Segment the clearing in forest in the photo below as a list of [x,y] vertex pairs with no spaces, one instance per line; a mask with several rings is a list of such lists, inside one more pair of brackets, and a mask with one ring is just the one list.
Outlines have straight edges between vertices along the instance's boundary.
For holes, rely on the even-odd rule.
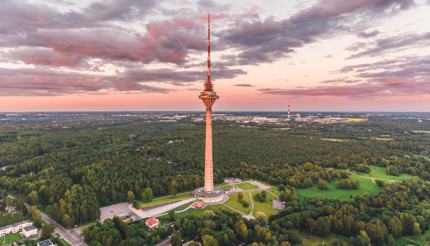
[[410,179],[412,175],[406,174],[402,174],[398,176],[390,175],[386,173],[386,168],[384,167],[370,166],[371,173],[353,173],[349,178],[359,181],[360,185],[359,189],[354,190],[350,190],[340,189],[336,188],[336,181],[333,181],[328,184],[328,190],[321,190],[315,185],[310,188],[304,188],[298,189],[298,192],[300,199],[311,197],[332,199],[345,200],[352,200],[356,195],[366,194],[372,196],[378,194],[381,188],[377,186],[375,180],[381,180],[385,182],[393,182]]
[[272,206],[272,202],[273,198],[271,194],[269,193],[267,193],[267,198],[266,196],[265,202],[260,202],[258,201],[253,197],[257,194],[262,192],[259,189],[258,191],[254,191],[251,193],[253,200],[254,205],[253,216],[256,216],[258,212],[262,212],[265,213],[266,216],[269,216],[277,213],[278,211],[279,210],[275,210]]
[[246,207],[241,203],[239,202],[238,195],[240,193],[234,193],[230,195],[228,200],[225,204],[235,209],[240,211],[245,214],[249,214],[251,210],[251,202],[249,198],[248,192],[243,192],[243,200],[247,202],[248,203],[248,207]]

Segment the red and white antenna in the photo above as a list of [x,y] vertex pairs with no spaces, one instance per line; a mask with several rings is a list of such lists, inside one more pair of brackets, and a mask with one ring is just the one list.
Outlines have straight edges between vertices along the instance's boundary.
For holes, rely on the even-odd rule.
[[290,119],[290,105],[288,103],[288,119]]
[[205,84],[205,91],[213,91],[213,87],[211,81],[211,69],[210,52],[211,45],[210,40],[210,14],[208,14],[208,39],[207,37],[208,42],[208,46],[207,50],[208,54],[207,61],[207,80]]

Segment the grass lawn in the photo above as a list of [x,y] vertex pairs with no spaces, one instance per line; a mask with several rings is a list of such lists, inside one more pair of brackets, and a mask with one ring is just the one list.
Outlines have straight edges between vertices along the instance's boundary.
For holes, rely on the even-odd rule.
[[249,214],[251,210],[251,205],[248,192],[244,192],[243,195],[243,199],[249,203],[249,207],[245,207],[239,202],[238,197],[238,193],[235,193],[230,196],[229,199],[226,204],[229,206],[242,212],[245,214]]
[[386,173],[386,169],[385,167],[373,166],[369,166],[371,171],[370,175],[368,174],[361,174],[361,173],[358,175],[364,176],[375,177],[373,178],[385,181],[398,181],[407,180],[411,178],[411,175],[407,174],[402,174],[398,176],[390,175]]
[[0,212],[0,227],[3,226],[8,225],[21,221],[25,220],[29,217],[24,216],[21,212],[12,213],[6,212]]
[[232,188],[232,186],[228,184],[224,183],[224,184],[217,185],[215,186],[224,190],[228,190]]
[[379,193],[380,189],[377,185],[373,183],[371,179],[364,178],[356,175],[350,178],[358,180],[360,183],[360,188],[356,190],[352,190],[336,189],[336,180],[328,184],[328,190],[319,190],[316,185],[310,188],[298,189],[298,193],[301,200],[302,199],[308,197],[312,197],[332,199],[345,200],[352,200],[356,196],[362,194],[375,195]]
[[175,196],[172,196],[172,195],[155,198],[150,202],[142,202],[141,205],[142,207],[149,206],[166,203],[171,202],[173,202],[182,200],[193,197],[191,192],[186,192],[184,193],[180,193]]
[[248,190],[257,189],[258,187],[248,182],[241,182],[243,183],[235,184],[235,186],[243,190]]
[[187,215],[203,216],[204,215],[204,211],[208,210],[212,210],[214,211],[223,209],[224,210],[228,210],[232,211],[232,210],[222,205],[212,205],[214,206],[209,206],[203,209],[190,209],[182,213],[177,213],[175,214],[175,218],[182,218],[186,216]]
[[3,237],[0,237],[0,244],[4,244],[3,243],[7,244],[18,240],[21,239],[21,234],[19,233],[11,233],[13,234],[9,234]]
[[371,196],[379,194],[380,189],[374,182],[374,180],[382,180],[386,182],[392,182],[410,179],[412,175],[404,174],[398,176],[394,176],[386,174],[385,167],[370,166],[371,171],[370,174],[362,173],[353,173],[350,178],[354,179],[359,181],[360,185],[359,189],[355,190],[345,190],[336,188],[336,181],[329,183],[328,188],[330,189],[323,191],[318,189],[316,185],[310,188],[298,189],[298,193],[301,200],[302,199],[308,197],[312,197],[332,199],[345,200],[352,200],[356,196],[362,194],[367,194]]
[[[267,197],[265,202],[262,203],[257,201],[254,199],[253,198],[254,204],[254,208],[253,215],[256,216],[257,212],[263,212],[268,216],[275,214],[279,211],[272,208],[272,203],[273,197],[268,193],[267,192]],[[261,192],[262,191],[254,191],[251,193],[252,197],[257,194]]]

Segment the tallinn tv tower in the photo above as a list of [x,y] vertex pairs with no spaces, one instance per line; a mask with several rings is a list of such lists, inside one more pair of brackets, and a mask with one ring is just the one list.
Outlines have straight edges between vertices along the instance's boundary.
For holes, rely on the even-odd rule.
[[222,201],[224,197],[224,191],[218,188],[214,188],[213,175],[213,159],[212,136],[212,107],[214,103],[220,97],[213,90],[213,85],[211,81],[211,69],[210,50],[211,46],[210,35],[210,15],[208,15],[208,35],[207,39],[208,43],[207,54],[207,78],[204,84],[204,90],[201,92],[199,97],[203,102],[205,106],[205,119],[206,123],[205,146],[205,154],[204,177],[204,187],[197,188],[194,192],[194,195],[199,199],[206,203],[213,203]]

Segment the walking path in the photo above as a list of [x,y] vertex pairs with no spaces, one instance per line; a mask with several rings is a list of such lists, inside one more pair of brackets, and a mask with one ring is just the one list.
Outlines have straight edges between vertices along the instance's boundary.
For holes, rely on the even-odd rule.
[[192,197],[194,198],[189,198],[184,200],[172,203],[170,203],[166,205],[151,209],[143,211],[142,209],[138,209],[134,208],[130,203],[129,208],[133,213],[137,214],[141,219],[152,217],[154,217],[163,214],[171,210],[181,206],[192,202],[196,200],[196,198]]
[[249,197],[251,204],[251,210],[249,214],[244,216],[245,218],[249,220],[250,219],[254,219],[253,213],[254,209],[254,204],[253,199],[251,193],[252,192],[248,192]]

